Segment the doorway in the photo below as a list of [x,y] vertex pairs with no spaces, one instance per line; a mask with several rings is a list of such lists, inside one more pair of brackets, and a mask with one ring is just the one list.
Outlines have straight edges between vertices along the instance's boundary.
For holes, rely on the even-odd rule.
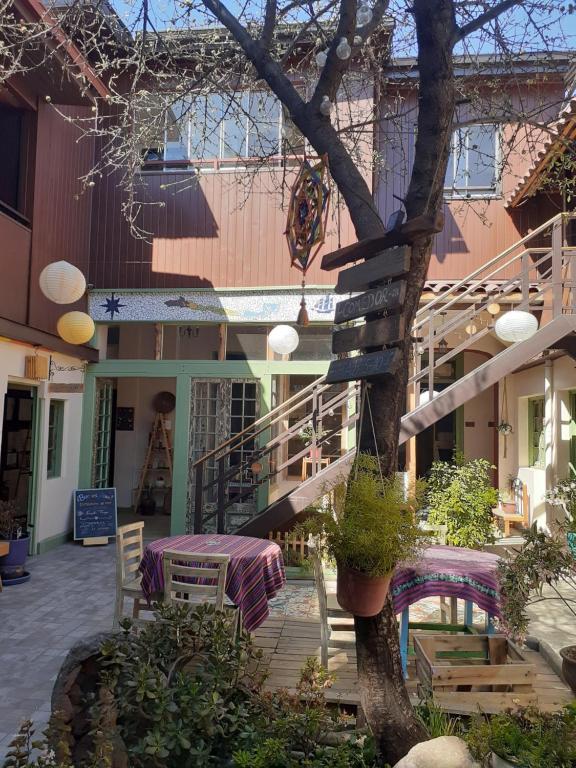
[[37,463],[36,458],[38,435],[38,409],[37,392],[35,387],[9,384],[5,397],[2,424],[2,438],[0,454],[0,500],[13,501],[19,511],[18,524],[29,530],[33,548],[34,542],[35,507]]

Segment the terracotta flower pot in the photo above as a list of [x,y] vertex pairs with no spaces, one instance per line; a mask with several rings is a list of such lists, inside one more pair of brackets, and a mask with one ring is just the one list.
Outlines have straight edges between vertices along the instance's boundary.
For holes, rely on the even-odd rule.
[[337,573],[337,599],[340,606],[345,610],[355,615],[363,617],[370,617],[378,614],[384,606],[392,576],[392,572],[382,577],[372,578],[361,572],[338,564]]
[[562,676],[573,692],[576,693],[576,645],[563,647],[559,652],[562,658]]

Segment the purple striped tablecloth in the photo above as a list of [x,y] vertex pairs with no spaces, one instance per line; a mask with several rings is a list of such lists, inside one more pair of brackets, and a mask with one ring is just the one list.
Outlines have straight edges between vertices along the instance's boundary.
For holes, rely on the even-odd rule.
[[231,601],[241,609],[245,630],[252,631],[262,624],[269,615],[268,600],[274,597],[285,584],[285,573],[281,549],[276,543],[256,538],[216,534],[204,534],[167,537],[153,541],[146,546],[139,570],[142,575],[142,590],[149,599],[154,593],[163,592],[164,586],[162,558],[163,551],[167,549],[203,553],[226,554],[230,556],[226,582],[226,594]]
[[500,600],[497,573],[498,557],[490,553],[451,546],[430,546],[425,550],[420,558],[412,564],[404,564],[396,569],[391,584],[391,592],[396,613],[400,613],[409,606],[427,597],[436,596],[453,597],[471,601],[490,614],[500,617]]

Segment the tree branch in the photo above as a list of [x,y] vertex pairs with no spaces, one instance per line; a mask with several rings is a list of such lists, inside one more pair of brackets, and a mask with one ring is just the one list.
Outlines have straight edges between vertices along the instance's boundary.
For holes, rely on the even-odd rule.
[[522,3],[522,0],[504,0],[493,7],[470,22],[460,27],[458,27],[453,40],[454,44],[459,42],[472,33],[482,28],[488,22],[494,20],[504,12]]
[[336,49],[341,38],[346,37],[351,46],[353,41],[356,25],[357,0],[341,0],[340,7],[338,25],[328,52],[327,60],[322,70],[317,84],[310,102],[317,107],[325,94],[329,97],[333,103],[344,74],[349,69],[350,59],[340,60],[336,54]]
[[263,29],[260,42],[267,51],[270,47],[276,22],[277,6],[276,0],[266,0],[265,15]]

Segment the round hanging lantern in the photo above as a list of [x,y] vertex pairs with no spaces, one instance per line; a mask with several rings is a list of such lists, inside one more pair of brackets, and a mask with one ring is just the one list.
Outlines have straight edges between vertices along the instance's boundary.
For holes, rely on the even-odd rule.
[[293,327],[286,325],[279,325],[274,327],[268,336],[268,342],[271,349],[276,353],[280,355],[287,355],[293,352],[297,347],[299,343],[299,337],[297,332]]
[[86,281],[84,275],[78,268],[66,261],[62,260],[50,264],[45,267],[40,274],[39,279],[39,283],[42,293],[49,299],[58,304],[69,304],[78,301],[84,294],[86,290]]
[[438,392],[434,390],[432,392],[432,398],[430,396],[430,390],[425,390],[420,393],[419,401],[419,405],[427,404],[430,400],[438,396]]
[[528,339],[535,334],[538,329],[538,322],[535,316],[529,312],[522,310],[511,310],[503,314],[496,320],[494,328],[497,337],[501,340],[507,342],[516,342]]
[[71,344],[85,344],[91,340],[95,331],[95,326],[91,317],[86,313],[77,311],[74,311],[63,314],[59,319],[57,323],[57,329],[58,333],[63,340]]

